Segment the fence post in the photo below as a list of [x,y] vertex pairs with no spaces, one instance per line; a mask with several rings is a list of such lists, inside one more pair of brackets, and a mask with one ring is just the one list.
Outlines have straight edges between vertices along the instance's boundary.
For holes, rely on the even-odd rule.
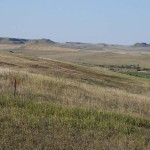
[[14,82],[14,99],[16,97],[17,85],[17,81],[15,77]]

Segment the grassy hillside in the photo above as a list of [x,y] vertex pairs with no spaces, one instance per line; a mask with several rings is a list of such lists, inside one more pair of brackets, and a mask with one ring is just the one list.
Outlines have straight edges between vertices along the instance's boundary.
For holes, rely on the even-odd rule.
[[96,69],[59,61],[26,56],[12,53],[0,52],[0,128],[0,144],[3,149],[120,149],[150,149],[150,110],[150,80],[108,71],[104,69]]
[[[135,65],[139,64],[141,68],[149,68],[150,60],[150,47],[148,46],[124,46],[120,45],[98,44],[76,43],[56,43],[46,39],[42,39],[40,40],[28,40],[23,44],[6,43],[0,42],[0,51],[4,50],[7,51],[14,53],[24,54],[28,56],[35,56],[44,58],[53,59],[61,61],[69,62],[86,66],[95,67],[99,66],[100,65]],[[19,42],[20,41],[25,40],[23,39],[18,39]],[[5,39],[6,41],[8,40],[12,41],[9,39]],[[17,40],[17,39],[14,39],[14,41]]]

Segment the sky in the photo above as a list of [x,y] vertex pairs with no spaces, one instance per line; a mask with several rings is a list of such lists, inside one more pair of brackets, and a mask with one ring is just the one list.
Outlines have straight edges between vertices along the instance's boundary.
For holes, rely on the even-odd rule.
[[35,39],[43,38],[47,38],[57,42],[75,42],[98,43],[121,44],[129,45],[138,42],[145,42],[150,43],[150,0],[0,0],[0,37],[10,37]]

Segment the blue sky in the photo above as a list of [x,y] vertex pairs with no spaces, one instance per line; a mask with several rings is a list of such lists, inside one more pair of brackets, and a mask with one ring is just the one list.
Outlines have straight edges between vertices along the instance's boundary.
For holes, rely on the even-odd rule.
[[0,0],[0,36],[3,37],[33,38],[48,38],[58,42],[63,42],[70,41],[79,42],[102,43],[125,44],[132,44],[136,42],[145,42],[150,43],[150,0]]

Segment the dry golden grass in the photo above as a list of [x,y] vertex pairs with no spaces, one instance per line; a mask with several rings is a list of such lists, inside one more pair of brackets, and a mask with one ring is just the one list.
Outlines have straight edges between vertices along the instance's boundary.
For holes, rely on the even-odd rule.
[[[26,46],[23,48],[20,47],[19,51],[15,51],[18,52],[21,54],[24,54],[32,56],[36,56],[46,58],[55,59],[67,62],[71,62],[73,63],[80,64],[88,66],[101,65],[134,65],[138,64],[142,67],[149,67],[150,61],[150,54],[149,50],[145,51],[141,48],[139,52],[138,48],[137,51],[129,48],[129,50],[115,49],[116,48],[112,49],[111,48],[101,51],[87,50],[79,49],[67,48],[61,47],[54,45],[34,44],[32,46],[32,44],[28,46]],[[35,52],[36,50],[36,54]]]
[[55,45],[51,44],[52,45],[48,44],[37,43],[35,44],[27,44],[22,47],[22,49],[27,50],[34,50],[38,52],[39,51],[52,51],[56,52],[54,51],[59,52],[59,51],[62,52],[60,51],[64,52],[67,51],[65,52],[77,51],[77,50],[69,48],[65,48],[61,47],[61,48]]
[[0,66],[20,70],[20,69],[26,71],[37,74],[46,75],[48,76],[52,74],[55,76],[59,77],[63,76],[64,78],[68,78],[73,79],[77,81],[79,81],[83,83],[87,83],[91,85],[98,85],[102,87],[108,87],[117,89],[124,90],[130,93],[134,93],[142,95],[149,95],[150,85],[150,84],[149,80],[136,78],[137,77],[132,77],[125,75],[117,73],[115,73],[102,69],[93,69],[88,67],[84,67],[79,65],[76,65],[59,61],[52,60],[33,57],[26,57],[22,55],[19,55],[7,53],[0,53]]
[[13,44],[0,44],[0,50],[8,50],[6,49],[12,50],[10,49],[14,50],[12,49],[17,49],[21,47],[21,45]]
[[80,82],[76,80],[62,77],[57,77],[52,74],[48,76],[46,74],[45,76],[26,72],[9,70],[5,68],[1,69],[1,73],[2,79],[0,84],[2,92],[7,91],[12,97],[13,93],[13,87],[12,83],[14,79],[17,79],[18,85],[17,91],[19,97],[36,97],[38,101],[45,102],[52,102],[58,104],[60,104],[71,107],[75,107],[76,106],[88,109],[95,109],[103,111],[107,111],[111,112],[114,111],[118,113],[133,115],[133,116],[150,117],[150,101],[149,97],[145,95],[135,94],[130,93],[124,90],[107,87],[102,87],[98,85],[92,85],[85,83]]

